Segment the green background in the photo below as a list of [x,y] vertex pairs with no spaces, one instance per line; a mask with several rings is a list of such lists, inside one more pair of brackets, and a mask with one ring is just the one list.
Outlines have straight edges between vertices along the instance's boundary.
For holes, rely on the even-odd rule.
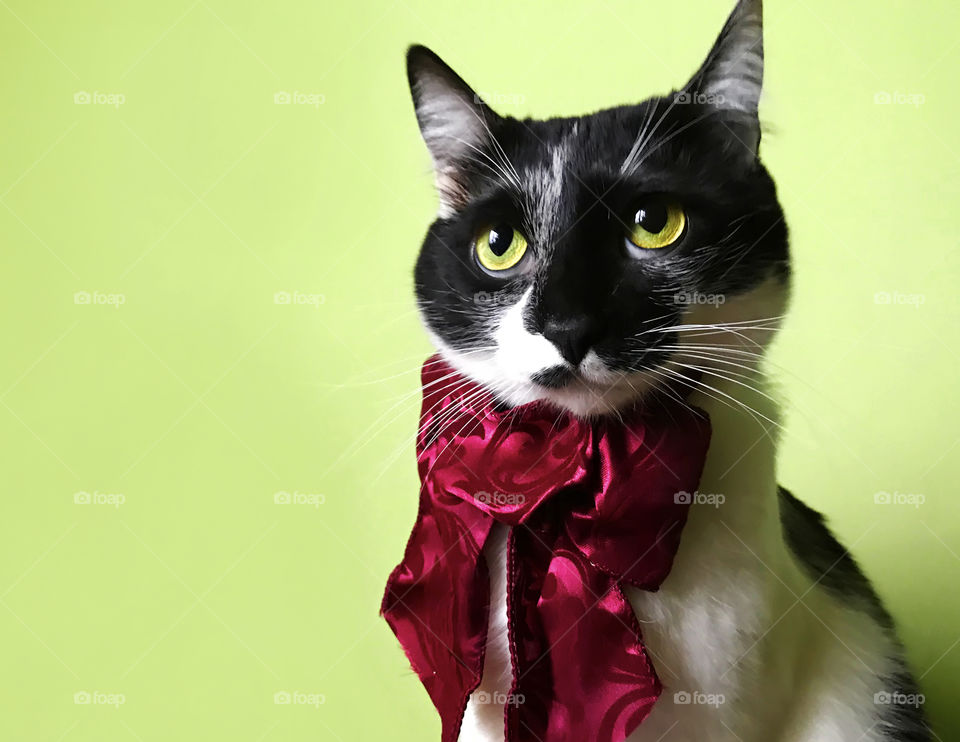
[[[0,738],[32,740],[419,740],[436,738],[439,724],[377,610],[386,575],[399,558],[415,511],[416,483],[412,452],[419,363],[429,350],[411,303],[411,263],[435,207],[426,153],[415,126],[402,66],[405,45],[426,42],[511,115],[574,114],[641,98],[683,83],[702,59],[730,8],[723,0],[453,3],[406,0],[344,3],[183,1],[148,3],[0,1],[0,45],[4,50],[0,139],[3,355],[0,370],[0,638],[3,707]],[[792,233],[796,275],[793,310],[771,359],[788,412],[780,462],[782,482],[825,513],[871,575],[898,621],[942,740],[960,733],[960,709],[953,699],[960,674],[960,525],[957,520],[958,204],[960,8],[955,1],[768,0],[764,158],[776,177]],[[874,504],[880,491],[924,495],[922,506]],[[74,702],[82,692],[123,695],[120,705]],[[274,693],[323,694],[294,704],[276,704]],[[899,293],[915,303],[878,303],[877,292]],[[315,504],[275,504],[278,491]]]

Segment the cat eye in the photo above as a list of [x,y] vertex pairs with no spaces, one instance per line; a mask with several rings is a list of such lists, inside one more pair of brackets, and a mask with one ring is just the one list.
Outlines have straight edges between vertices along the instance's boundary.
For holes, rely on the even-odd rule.
[[491,273],[499,273],[514,267],[519,263],[527,251],[528,243],[521,233],[507,224],[498,224],[492,227],[483,229],[477,237],[474,244],[475,255],[482,268]]
[[643,250],[657,250],[673,245],[683,234],[686,227],[686,216],[681,207],[675,203],[664,199],[652,198],[642,201],[634,216],[633,225],[627,237],[628,247],[634,247]]

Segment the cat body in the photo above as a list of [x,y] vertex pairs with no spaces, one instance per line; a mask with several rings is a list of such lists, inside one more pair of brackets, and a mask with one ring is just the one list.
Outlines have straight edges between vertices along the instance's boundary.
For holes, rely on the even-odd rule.
[[[760,127],[757,111],[763,78],[761,0],[740,0],[700,70],[675,93],[577,118],[520,121],[498,115],[431,51],[413,46],[408,55],[408,74],[420,129],[432,157],[441,208],[427,235],[414,272],[418,306],[426,330],[446,362],[505,407],[542,399],[585,418],[612,415],[630,405],[654,404],[664,393],[708,413],[713,431],[706,464],[671,571],[658,591],[626,590],[665,691],[630,739],[634,742],[922,742],[931,738],[891,620],[852,558],[833,538],[818,515],[777,485],[775,463],[779,416],[763,372],[763,353],[779,326],[788,303],[790,268],[787,231],[772,179],[759,160]],[[489,627],[482,682],[469,701],[460,734],[462,742],[504,740],[504,711],[513,677],[507,640],[505,526],[496,526],[483,548],[491,580]]]

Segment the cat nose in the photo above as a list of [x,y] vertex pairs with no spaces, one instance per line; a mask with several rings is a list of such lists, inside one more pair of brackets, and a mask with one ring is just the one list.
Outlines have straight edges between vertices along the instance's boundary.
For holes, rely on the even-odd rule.
[[586,316],[577,318],[550,319],[545,322],[542,335],[554,344],[563,358],[575,367],[581,362],[596,339],[595,328],[592,322]]

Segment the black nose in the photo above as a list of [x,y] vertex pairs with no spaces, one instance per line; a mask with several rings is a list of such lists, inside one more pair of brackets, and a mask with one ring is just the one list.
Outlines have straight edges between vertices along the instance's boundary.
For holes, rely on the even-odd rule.
[[550,319],[545,322],[542,334],[556,346],[563,358],[576,367],[583,359],[596,339],[595,328],[592,322],[586,317],[578,318]]

